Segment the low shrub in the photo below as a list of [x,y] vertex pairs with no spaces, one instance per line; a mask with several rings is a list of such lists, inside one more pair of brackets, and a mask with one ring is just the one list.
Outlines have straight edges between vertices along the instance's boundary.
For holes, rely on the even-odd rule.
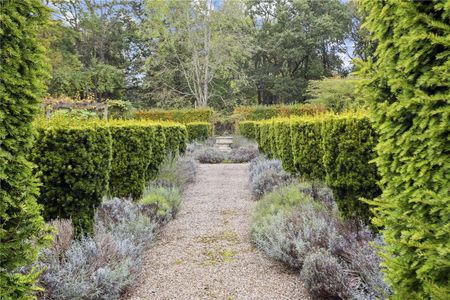
[[149,246],[155,235],[156,224],[153,220],[153,216],[147,215],[141,207],[125,200],[114,199],[105,202],[99,209],[95,217],[94,235],[84,237],[73,241],[66,251],[62,254],[53,248],[46,249],[41,254],[37,264],[45,268],[40,277],[40,285],[46,289],[40,292],[38,296],[43,299],[119,299],[123,292],[135,279],[141,265],[142,251]]
[[178,122],[184,124],[195,122],[203,122],[212,123],[213,119],[214,111],[208,108],[197,108],[195,109],[189,109],[167,110],[156,109],[146,110],[140,110],[135,113],[136,118],[140,119],[158,121],[169,121]]
[[245,146],[237,148],[232,149],[232,150],[228,158],[229,160],[233,162],[238,163],[248,162],[259,156],[259,152],[256,146],[252,145],[248,145],[250,146]]
[[256,148],[258,148],[258,146],[256,142],[245,137],[240,135],[234,135],[233,138],[232,144],[229,146],[233,149],[236,149],[242,147],[247,147],[252,146]]
[[210,137],[212,133],[212,127],[210,123],[202,122],[194,122],[190,123],[187,123],[186,125],[188,140],[189,142],[196,141],[203,141]]
[[209,164],[219,163],[223,162],[226,158],[226,156],[223,152],[216,148],[203,146],[196,150],[194,154],[195,159],[196,159],[201,163],[211,163]]
[[265,194],[273,190],[277,187],[281,185],[286,184],[291,178],[289,174],[284,171],[279,160],[270,160],[263,158],[258,157],[253,160],[250,165],[250,183],[252,194],[258,199]]
[[335,257],[323,250],[316,252],[313,251],[308,254],[304,262],[300,275],[307,290],[314,299],[351,299],[351,288],[346,268]]
[[305,286],[314,298],[359,299],[383,299],[390,295],[390,288],[383,282],[380,264],[380,260],[370,243],[374,240],[371,233],[367,228],[349,221],[345,221],[341,218],[336,205],[332,200],[329,188],[320,184],[303,182],[293,183],[275,190],[265,195],[258,205],[252,221],[252,239],[258,247],[270,256],[286,263],[290,266],[301,270],[300,274],[305,282]]
[[173,157],[167,156],[160,166],[158,174],[151,184],[156,187],[177,188],[183,190],[188,184],[193,182],[198,168],[198,162],[193,158],[188,156],[178,157]]
[[179,189],[175,187],[165,188],[167,187],[150,187],[145,193],[138,203],[147,206],[154,207],[156,216],[160,219],[160,223],[165,222],[173,218],[177,212],[181,203],[181,194]]

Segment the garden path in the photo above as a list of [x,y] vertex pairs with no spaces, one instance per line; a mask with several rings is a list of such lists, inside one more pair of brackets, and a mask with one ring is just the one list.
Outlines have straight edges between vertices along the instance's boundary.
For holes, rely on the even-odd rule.
[[258,251],[250,242],[250,219],[256,203],[252,200],[247,181],[248,164],[201,164],[196,181],[188,187],[184,194],[184,202],[176,218],[164,227],[154,246],[148,251],[144,260],[145,264],[138,282],[130,289],[126,299],[269,299],[308,299],[304,288],[297,274]]

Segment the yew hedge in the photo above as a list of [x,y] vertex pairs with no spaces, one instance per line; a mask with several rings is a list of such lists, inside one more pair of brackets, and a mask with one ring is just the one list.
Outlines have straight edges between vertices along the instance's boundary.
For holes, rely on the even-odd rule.
[[177,123],[159,123],[144,121],[112,121],[108,122],[94,121],[74,122],[63,118],[51,120],[36,120],[35,125],[38,129],[38,133],[32,156],[37,166],[38,173],[42,183],[40,196],[38,200],[44,207],[44,217],[48,220],[58,218],[71,218],[79,234],[91,231],[94,211],[105,195],[117,197],[138,199],[142,196],[146,183],[157,174],[161,163],[167,155],[184,152],[186,145],[186,139],[187,135],[185,126]]
[[376,135],[367,116],[363,114],[357,114],[340,116],[326,115],[311,117],[285,118],[260,121],[244,121],[239,124],[239,132],[247,138],[255,138],[261,151],[270,158],[275,157],[281,160],[285,169],[304,178],[324,180],[335,192],[338,204],[342,212],[348,217],[362,217],[368,224],[370,216],[370,212],[367,204],[359,199],[362,198],[372,199],[380,194],[377,184],[378,179],[376,167],[371,161],[375,158],[375,151]]

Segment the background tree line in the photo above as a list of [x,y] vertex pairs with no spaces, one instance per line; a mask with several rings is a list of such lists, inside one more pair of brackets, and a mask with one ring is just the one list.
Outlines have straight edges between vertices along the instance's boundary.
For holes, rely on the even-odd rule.
[[[48,56],[51,63],[51,78],[48,83],[48,94],[53,97],[87,98],[92,97],[99,102],[105,99],[121,99],[131,101],[136,106],[177,107],[210,106],[218,110],[229,110],[240,104],[297,103],[307,101],[307,86],[310,81],[332,76],[345,76],[351,71],[350,58],[356,57],[365,58],[373,49],[364,30],[360,29],[361,18],[354,1],[344,3],[338,0],[197,0],[193,1],[171,0],[47,0],[47,5],[53,9],[53,25],[43,33],[48,49]],[[348,51],[351,44],[354,51]]]

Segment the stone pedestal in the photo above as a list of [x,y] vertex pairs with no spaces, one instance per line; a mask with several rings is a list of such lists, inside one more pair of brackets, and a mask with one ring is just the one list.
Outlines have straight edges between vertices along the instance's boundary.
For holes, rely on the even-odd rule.
[[231,151],[231,147],[230,147],[233,142],[233,137],[231,136],[223,136],[219,137],[216,137],[215,146],[215,147],[224,152],[229,152]]

